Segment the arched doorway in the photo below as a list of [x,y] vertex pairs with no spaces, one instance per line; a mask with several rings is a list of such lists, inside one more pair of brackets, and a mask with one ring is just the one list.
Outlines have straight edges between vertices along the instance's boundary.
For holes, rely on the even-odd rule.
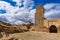
[[52,33],[57,33],[57,27],[55,25],[51,25],[49,28],[49,32]]

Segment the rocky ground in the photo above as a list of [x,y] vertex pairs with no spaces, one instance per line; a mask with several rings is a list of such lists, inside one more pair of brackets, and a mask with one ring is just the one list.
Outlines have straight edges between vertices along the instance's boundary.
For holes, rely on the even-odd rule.
[[[7,38],[11,37],[14,37],[20,40],[60,40],[60,33],[51,33],[41,32],[37,32],[33,31],[35,32],[31,31],[33,32],[29,32],[19,33],[9,34],[9,37],[7,37]],[[1,40],[4,38],[0,39]],[[5,38],[5,39],[6,39],[6,38]]]

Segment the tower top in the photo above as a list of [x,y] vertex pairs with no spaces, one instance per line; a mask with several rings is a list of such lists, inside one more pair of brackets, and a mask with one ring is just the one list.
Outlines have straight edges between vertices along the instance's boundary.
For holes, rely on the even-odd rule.
[[38,9],[39,8],[40,9],[44,9],[43,5],[39,5],[35,8]]
[[39,13],[42,14],[40,13],[44,14],[44,9],[43,5],[38,5],[36,8],[36,13]]

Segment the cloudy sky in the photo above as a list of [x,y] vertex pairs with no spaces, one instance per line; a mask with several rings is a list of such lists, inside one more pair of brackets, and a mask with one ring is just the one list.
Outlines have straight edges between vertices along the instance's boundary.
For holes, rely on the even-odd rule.
[[25,24],[29,23],[30,20],[33,24],[34,22],[34,20],[35,16],[34,18],[35,14],[37,5],[43,5],[45,10],[44,16],[46,17],[44,18],[60,18],[60,0],[0,0],[0,21],[9,22],[7,23],[16,24]]

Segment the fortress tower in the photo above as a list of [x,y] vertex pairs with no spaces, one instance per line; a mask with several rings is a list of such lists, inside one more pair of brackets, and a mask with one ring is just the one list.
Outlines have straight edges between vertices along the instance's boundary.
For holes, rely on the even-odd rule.
[[35,16],[35,26],[38,30],[39,29],[43,27],[44,19],[44,7],[42,6],[37,6]]

